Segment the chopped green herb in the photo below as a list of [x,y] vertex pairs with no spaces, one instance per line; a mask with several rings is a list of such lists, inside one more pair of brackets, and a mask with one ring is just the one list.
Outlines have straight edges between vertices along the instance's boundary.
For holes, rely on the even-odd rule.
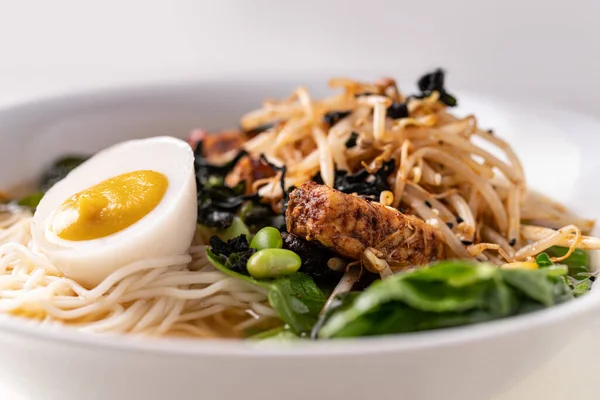
[[540,253],[536,258],[536,262],[539,267],[542,268],[546,268],[550,266],[554,265],[547,253]]
[[35,210],[44,195],[44,192],[37,192],[20,199],[17,203],[18,205],[31,208],[33,210]]
[[[569,268],[569,276],[576,277],[582,273],[586,274],[589,273],[589,261],[587,252],[583,250],[579,249],[575,249],[571,255],[566,259],[561,261],[561,264],[567,265]],[[546,252],[550,257],[561,257],[567,254],[569,248],[558,246],[554,246],[547,249]]]

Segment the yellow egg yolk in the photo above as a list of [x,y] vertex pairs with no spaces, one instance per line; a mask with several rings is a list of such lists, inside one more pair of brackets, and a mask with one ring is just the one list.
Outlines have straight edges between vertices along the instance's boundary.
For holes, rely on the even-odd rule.
[[134,224],[153,210],[161,201],[168,187],[168,180],[166,176],[158,172],[147,170],[139,170],[110,178],[78,193],[66,200],[54,214],[50,228],[59,238],[71,241],[78,241],[91,240],[105,237],[121,231]]

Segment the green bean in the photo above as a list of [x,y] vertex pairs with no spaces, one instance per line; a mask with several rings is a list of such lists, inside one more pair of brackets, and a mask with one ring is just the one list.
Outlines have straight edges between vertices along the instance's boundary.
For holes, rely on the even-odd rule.
[[280,249],[283,245],[283,241],[280,232],[276,228],[270,227],[265,227],[258,231],[251,241],[250,247],[258,250],[269,249]]
[[297,271],[301,265],[301,258],[295,253],[286,249],[264,249],[258,251],[249,258],[246,267],[251,276],[255,278],[274,278],[291,274]]

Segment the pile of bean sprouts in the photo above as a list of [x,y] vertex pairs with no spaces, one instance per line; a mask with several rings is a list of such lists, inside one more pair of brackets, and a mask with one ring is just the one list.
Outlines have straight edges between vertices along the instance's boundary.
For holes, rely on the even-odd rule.
[[[285,187],[299,186],[319,172],[324,183],[334,187],[335,169],[353,172],[363,168],[374,172],[390,159],[395,160],[396,169],[390,178],[390,191],[383,191],[379,202],[414,214],[439,229],[448,249],[448,256],[492,262],[507,267],[533,267],[533,257],[554,245],[570,247],[565,257],[552,259],[557,262],[567,257],[576,249],[600,249],[600,239],[585,236],[593,227],[593,221],[580,218],[562,206],[528,189],[522,165],[509,144],[490,131],[481,129],[473,115],[462,118],[454,116],[440,99],[440,93],[435,91],[422,98],[406,96],[399,91],[394,80],[385,78],[371,84],[347,79],[332,79],[329,83],[331,88],[341,89],[341,93],[322,99],[313,99],[306,88],[300,87],[285,101],[265,101],[263,108],[245,115],[242,120],[244,130],[255,130],[264,125],[272,127],[245,142],[244,148],[253,155],[264,154],[271,163],[286,167]],[[260,195],[276,202],[282,197],[279,175],[253,183]],[[408,117],[395,119],[387,117],[387,109],[394,104],[407,106]],[[344,118],[331,126],[323,118],[331,112],[343,112]],[[355,146],[349,147],[345,145],[351,135],[358,135]],[[496,148],[495,153],[485,149],[491,146]]]

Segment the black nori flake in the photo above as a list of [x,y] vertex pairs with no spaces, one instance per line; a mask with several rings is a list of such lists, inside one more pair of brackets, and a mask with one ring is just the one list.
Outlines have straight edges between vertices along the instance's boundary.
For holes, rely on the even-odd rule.
[[448,222],[445,224],[449,227],[448,228],[452,229],[453,228],[453,224],[452,222]]
[[456,219],[457,224],[459,224],[465,221],[459,216],[457,216]]
[[364,96],[369,96],[374,95],[378,96],[389,97],[389,96],[383,93],[376,93],[367,91],[367,92],[358,93],[353,96],[356,98]]
[[431,209],[432,208],[432,204],[427,200],[424,201],[424,202],[427,207]]
[[248,130],[244,131],[247,135],[252,137],[272,128],[279,122],[277,121],[273,121],[275,122],[270,122],[253,128]]
[[[375,200],[379,199],[380,193],[385,190],[391,190],[388,182],[388,178],[395,168],[395,161],[391,159],[382,164],[381,168],[374,173],[370,173],[364,168],[352,174],[348,174],[347,171],[335,169],[335,177],[334,188],[344,193],[351,194],[355,193],[360,196],[369,200]],[[319,171],[312,179],[315,183],[324,184]]]
[[350,136],[345,143],[345,147],[347,148],[351,148],[356,146],[357,144],[357,140],[359,136],[359,135],[357,132],[353,131]]
[[274,212],[270,205],[261,204],[257,201],[248,204],[247,208],[242,207],[241,216],[243,222],[247,225],[251,232],[255,232],[267,226],[275,227],[277,229],[284,232],[286,228],[285,221],[285,216]]
[[445,71],[439,68],[434,71],[423,76],[417,82],[421,94],[413,96],[417,98],[424,98],[429,96],[432,92],[437,91],[440,95],[440,101],[447,105],[452,107],[457,105],[457,101],[455,97],[447,92],[444,85],[445,83]]
[[509,242],[510,247],[511,246],[514,246],[515,245],[517,241],[516,238],[512,238]]
[[330,126],[330,127],[334,125],[342,119],[349,115],[352,111],[332,111],[328,113],[327,113],[323,116],[323,120],[326,124]]
[[402,103],[398,102],[394,102],[387,108],[386,115],[388,117],[394,119],[408,118],[409,117],[409,113],[408,109],[407,104],[406,102]]
[[344,271],[335,271],[330,269],[327,265],[327,263],[331,257],[340,257],[334,252],[315,241],[308,241],[295,235],[288,233],[282,233],[283,244],[283,248],[293,251],[300,256],[302,263],[299,271],[313,277],[318,284],[326,284],[335,285],[339,280]]
[[90,157],[78,155],[67,155],[55,161],[43,174],[40,181],[40,191],[45,192],[50,189],[53,185],[67,176],[70,172],[88,159]]
[[594,275],[590,276],[589,275],[589,279],[591,282],[595,282],[596,280],[596,276],[592,276]]
[[280,181],[280,185],[282,192],[283,196],[282,201],[282,214],[285,214],[286,209],[289,202],[289,195],[296,187],[291,187],[286,191],[285,184],[285,176],[287,169],[285,165],[280,167],[268,161],[265,155],[261,153],[260,159],[276,171],[281,172]]
[[195,168],[198,204],[198,213],[197,222],[205,226],[220,229],[227,229],[232,223],[235,215],[241,205],[247,200],[253,199],[256,196],[245,196],[245,182],[242,182],[232,187],[226,185],[225,180],[226,176],[247,153],[242,150],[230,161],[222,165],[215,165],[208,162],[202,153],[203,142],[199,141],[194,152],[195,156],[194,164]]
[[471,241],[465,240],[461,240],[462,244],[466,246],[472,245],[474,243]]
[[240,236],[224,241],[217,236],[212,236],[209,242],[212,252],[217,255],[226,267],[234,271],[247,274],[246,264],[251,255],[255,253],[255,249],[249,247],[249,244],[246,235],[242,234]]

